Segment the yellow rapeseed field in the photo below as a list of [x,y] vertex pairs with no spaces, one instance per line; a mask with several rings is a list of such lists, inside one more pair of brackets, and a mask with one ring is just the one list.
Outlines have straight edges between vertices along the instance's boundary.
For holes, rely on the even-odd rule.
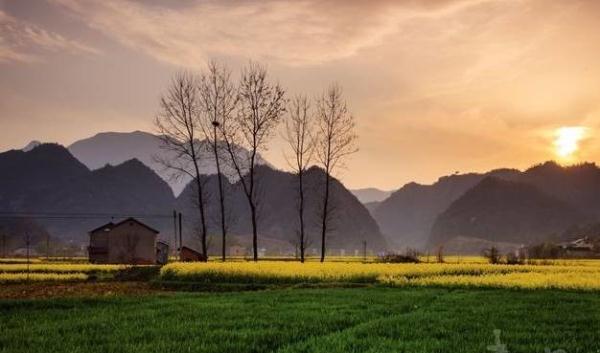
[[21,264],[0,264],[0,273],[17,273],[21,272],[50,273],[78,273],[101,272],[112,272],[127,268],[127,265],[110,265],[88,264],[82,264],[78,263],[74,264],[60,263],[33,263],[29,265],[20,263]]
[[0,273],[0,283],[7,283],[20,282],[33,281],[37,282],[42,281],[81,281],[87,279],[87,275],[84,273],[28,273],[16,272],[14,273]]
[[548,288],[590,290],[600,290],[600,260],[570,260],[552,262],[542,265],[494,265],[475,262],[463,263],[446,263],[394,264],[344,262],[306,263],[273,261],[247,262],[172,263],[163,267],[161,271],[161,278],[165,280],[210,283],[244,283],[267,284],[322,283],[368,283],[398,286],[490,287],[527,288]]

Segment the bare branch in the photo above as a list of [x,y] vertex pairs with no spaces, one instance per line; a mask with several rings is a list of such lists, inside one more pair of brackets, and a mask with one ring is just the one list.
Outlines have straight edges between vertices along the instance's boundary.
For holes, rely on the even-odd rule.
[[[267,149],[267,145],[282,117],[285,111],[285,104],[284,91],[279,84],[269,82],[266,68],[256,63],[251,62],[243,69],[238,90],[238,107],[236,119],[222,124],[221,131],[231,163],[238,176],[250,208],[252,225],[254,260],[257,261],[258,248],[257,243],[257,213],[256,176],[255,169],[259,152]],[[241,146],[246,149],[248,153],[241,153],[236,147]]]
[[321,261],[324,261],[326,249],[325,243],[327,234],[331,227],[330,222],[333,209],[330,199],[330,184],[332,176],[338,167],[343,167],[345,158],[358,151],[357,144],[357,136],[354,131],[355,127],[354,117],[349,112],[345,101],[343,100],[341,87],[336,84],[332,84],[317,101],[317,127],[318,136],[316,150],[316,154],[317,158],[325,172],[324,192],[321,216]]
[[199,115],[201,111],[198,89],[198,78],[193,74],[186,71],[176,74],[166,92],[160,100],[160,108],[155,120],[155,127],[162,142],[161,149],[167,153],[163,156],[159,156],[155,159],[162,164],[164,168],[171,170],[175,178],[185,175],[192,177],[196,182],[197,189],[196,193],[198,209],[202,226],[201,236],[203,254],[207,256],[206,239],[206,222],[204,209],[205,205],[199,167],[199,160],[203,146],[200,140],[203,131],[199,125]]

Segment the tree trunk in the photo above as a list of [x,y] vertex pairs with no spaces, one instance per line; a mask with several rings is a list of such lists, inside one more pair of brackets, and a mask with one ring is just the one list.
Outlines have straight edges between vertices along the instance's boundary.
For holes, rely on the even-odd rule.
[[250,168],[249,172],[250,176],[250,185],[248,197],[251,209],[251,215],[253,238],[253,261],[256,262],[258,261],[258,252],[257,229],[256,201],[255,198],[255,161],[257,148],[256,137],[255,135],[254,137],[252,153],[250,161]]
[[207,250],[207,243],[206,238],[207,232],[205,215],[203,195],[199,169],[196,161],[194,161],[194,166],[196,173],[197,197],[199,205],[199,210],[201,222],[201,240],[202,252],[204,256],[205,260],[203,261],[207,261],[208,257]]
[[330,177],[329,172],[326,172],[325,190],[324,197],[324,204],[322,222],[321,246],[321,257],[320,262],[324,262],[325,259],[326,243],[327,224],[328,216],[329,191]]
[[250,201],[251,213],[252,226],[253,238],[253,261],[257,262],[258,260],[258,254],[257,233],[257,225],[256,212],[256,208],[252,201],[251,203]]
[[215,126],[214,143],[214,150],[217,172],[219,191],[220,213],[221,228],[222,234],[222,261],[226,261],[226,233],[225,214],[224,197],[222,180],[222,176],[220,166],[220,164],[217,147],[218,149],[217,142],[216,128]]
[[303,171],[299,171],[299,195],[300,199],[299,204],[299,210],[300,232],[300,260],[302,264],[305,260],[305,241],[304,218],[304,202],[303,179]]

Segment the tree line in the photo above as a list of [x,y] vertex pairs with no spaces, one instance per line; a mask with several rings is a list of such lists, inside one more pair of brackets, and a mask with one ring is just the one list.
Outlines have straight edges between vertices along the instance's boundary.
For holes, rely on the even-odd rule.
[[200,167],[203,149],[208,149],[217,169],[219,222],[222,239],[222,261],[226,260],[228,224],[226,214],[223,165],[227,165],[238,181],[249,207],[249,217],[252,228],[252,242],[253,260],[258,261],[258,228],[257,213],[258,199],[256,170],[260,153],[264,152],[282,124],[287,148],[285,155],[295,177],[297,195],[298,241],[301,263],[305,260],[307,243],[305,220],[305,196],[306,190],[304,176],[310,166],[317,164],[325,171],[322,183],[322,197],[319,211],[321,250],[320,260],[325,261],[326,242],[332,216],[330,189],[333,173],[342,166],[347,156],[357,151],[357,138],[354,119],[347,106],[341,87],[332,83],[312,100],[305,93],[288,98],[283,87],[272,80],[266,67],[256,62],[250,62],[241,71],[238,78],[234,80],[232,72],[228,67],[215,61],[210,61],[202,72],[181,71],[175,75],[160,99],[159,110],[154,123],[162,142],[161,148],[169,152],[168,157],[158,157],[158,161],[173,172],[174,177],[190,176],[195,182],[195,202],[200,222],[201,251],[207,259],[207,205]]

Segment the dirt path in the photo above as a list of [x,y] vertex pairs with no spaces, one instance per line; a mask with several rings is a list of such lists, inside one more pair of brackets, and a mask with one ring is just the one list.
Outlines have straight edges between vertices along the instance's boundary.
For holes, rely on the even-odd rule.
[[5,284],[0,287],[0,299],[38,299],[74,297],[105,297],[125,295],[135,296],[162,293],[169,293],[156,288],[152,288],[148,283],[142,282],[82,282],[80,283],[41,283],[19,284]]

